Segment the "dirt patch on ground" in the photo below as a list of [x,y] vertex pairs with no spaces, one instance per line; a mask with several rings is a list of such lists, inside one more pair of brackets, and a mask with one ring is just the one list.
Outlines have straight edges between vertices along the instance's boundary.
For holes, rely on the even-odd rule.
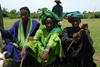
[[94,61],[95,63],[100,65],[100,56],[99,56],[95,54],[94,57],[93,55]]

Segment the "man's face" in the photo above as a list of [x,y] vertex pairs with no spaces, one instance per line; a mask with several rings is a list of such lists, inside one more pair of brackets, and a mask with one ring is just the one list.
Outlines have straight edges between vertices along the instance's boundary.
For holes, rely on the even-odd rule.
[[73,18],[71,21],[71,23],[73,27],[74,28],[78,28],[79,26],[80,21],[81,23],[80,19],[76,18]]
[[23,22],[27,22],[28,20],[29,15],[30,16],[28,13],[28,11],[23,9],[23,10],[20,11],[20,15],[22,19]]
[[47,31],[50,32],[54,27],[54,23],[52,19],[51,18],[47,18],[45,24]]

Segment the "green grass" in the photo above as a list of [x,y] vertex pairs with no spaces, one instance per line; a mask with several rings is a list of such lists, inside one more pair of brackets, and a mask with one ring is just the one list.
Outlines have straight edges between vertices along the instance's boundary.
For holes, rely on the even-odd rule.
[[[80,25],[82,25],[82,23],[88,23],[88,28],[90,31],[90,35],[92,38],[94,42],[93,46],[95,50],[95,54],[99,56],[100,56],[100,45],[99,47],[100,39],[100,19],[92,19],[86,20],[88,19],[82,19]],[[20,20],[18,19],[11,19],[5,18],[3,19],[4,23],[4,27],[6,30],[10,29],[13,25],[15,21]],[[62,29],[66,27],[72,26],[71,25],[67,20],[63,19],[62,24]],[[98,61],[99,63],[98,62],[97,67],[100,67],[100,61]],[[40,21],[37,19],[35,19],[33,20],[37,20],[40,24],[41,20]],[[42,25],[41,24],[40,28],[46,27]]]

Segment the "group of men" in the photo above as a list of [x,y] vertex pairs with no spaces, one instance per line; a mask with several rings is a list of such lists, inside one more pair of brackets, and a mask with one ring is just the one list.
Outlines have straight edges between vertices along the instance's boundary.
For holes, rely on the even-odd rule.
[[[96,65],[93,61],[93,55],[95,51],[94,51],[92,38],[90,36],[90,31],[88,29],[88,24],[82,24],[82,25],[80,28],[79,25],[81,23],[81,19],[84,17],[83,14],[78,11],[73,11],[75,12],[69,12],[65,13],[64,18],[68,20],[72,25],[72,27],[68,27],[64,28],[63,33],[62,37],[61,35],[62,49],[62,57],[63,63],[64,63],[70,67],[78,66],[83,67],[96,67]],[[4,38],[8,38],[10,39],[9,43],[8,43],[4,46],[3,51],[8,51],[11,55],[6,54],[6,58],[11,58],[15,60],[17,62],[21,62],[21,60],[19,56],[21,52],[21,51],[29,41],[34,41],[34,38],[33,38],[37,30],[39,29],[40,23],[39,23],[36,21],[31,19],[30,16],[30,9],[29,11],[28,7],[22,7],[21,9],[20,7],[20,12],[21,20],[16,21],[13,26],[10,30],[4,30],[4,29],[0,27],[0,32],[1,30],[2,35]],[[54,12],[62,21],[63,19],[63,7],[60,5],[61,1],[60,0],[56,0],[54,1],[58,4],[53,7],[52,12]],[[32,61],[32,56],[28,54],[28,53],[26,50],[25,58],[28,58],[28,62],[29,60],[30,62],[29,57]]]

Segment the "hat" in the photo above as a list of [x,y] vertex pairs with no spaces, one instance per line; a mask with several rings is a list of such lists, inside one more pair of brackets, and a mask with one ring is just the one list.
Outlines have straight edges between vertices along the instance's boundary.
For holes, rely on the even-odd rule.
[[56,3],[57,1],[61,3],[61,1],[59,0],[55,0]]
[[65,20],[66,18],[69,22],[73,19],[71,18],[79,18],[80,19],[84,17],[84,16],[81,12],[77,11],[72,11],[74,12],[66,12],[64,16]]
[[40,15],[39,19],[41,19],[42,25],[45,25],[45,21],[47,17],[51,17],[53,21],[55,24],[56,25],[60,25],[57,23],[61,21],[61,20],[56,14],[49,10],[48,10],[44,12]]

